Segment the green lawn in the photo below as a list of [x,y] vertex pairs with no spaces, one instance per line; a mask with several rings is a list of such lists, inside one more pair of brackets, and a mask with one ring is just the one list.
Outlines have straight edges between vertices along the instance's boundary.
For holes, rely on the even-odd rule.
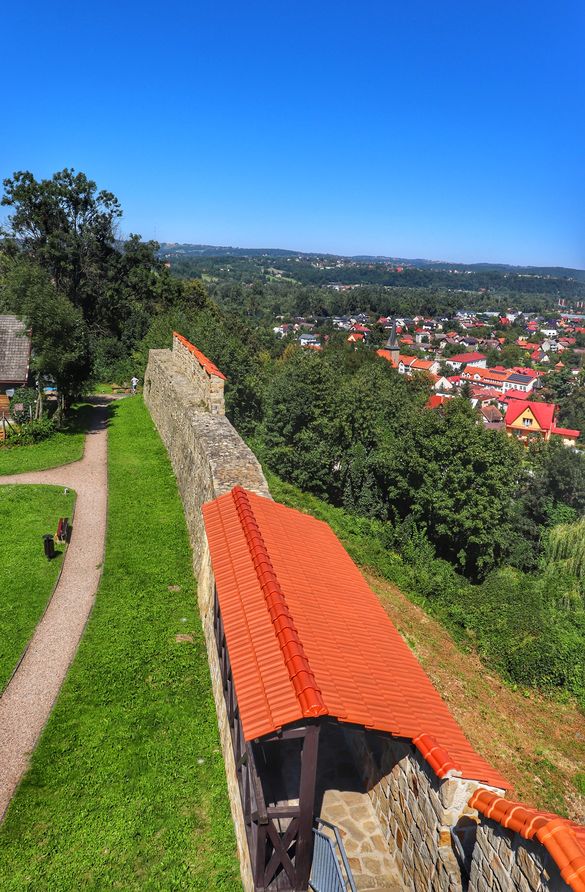
[[54,434],[45,440],[33,445],[12,447],[0,444],[0,475],[20,473],[52,468],[81,459],[83,455],[85,435],[92,410],[92,406],[88,404],[81,404],[70,411],[66,428]]
[[[0,888],[5,892],[28,890],[190,890],[235,892],[241,885],[204,643],[196,607],[190,551],[181,506],[169,460],[140,397],[115,404],[109,436],[109,522],[105,566],[96,604],[75,660],[28,771],[0,829]],[[177,634],[193,635],[193,643],[176,641]]]
[[59,516],[72,517],[75,496],[70,491],[66,496],[60,487],[5,485],[0,487],[0,519],[1,541],[0,580],[0,692],[3,690],[50,597],[61,566],[63,546],[57,546],[59,556],[49,562],[44,556],[42,534],[56,531]]

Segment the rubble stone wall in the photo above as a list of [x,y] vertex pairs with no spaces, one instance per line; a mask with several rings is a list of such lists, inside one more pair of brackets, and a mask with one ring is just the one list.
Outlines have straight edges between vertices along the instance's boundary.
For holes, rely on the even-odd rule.
[[[169,454],[183,504],[193,552],[195,571],[199,572],[205,548],[205,534],[201,510],[202,505],[238,485],[264,496],[270,498],[268,486],[259,463],[223,413],[214,414],[203,399],[196,374],[188,375],[189,369],[198,362],[188,350],[177,355],[177,350],[151,350],[144,380],[144,399]],[[184,366],[188,357],[189,366]]]
[[[345,731],[349,746],[373,804],[391,853],[400,871],[405,888],[417,892],[547,892],[572,892],[542,844],[527,840],[479,814],[467,805],[474,791],[483,785],[478,782],[455,777],[439,779],[410,741],[353,729]],[[462,845],[457,854],[452,830]]]

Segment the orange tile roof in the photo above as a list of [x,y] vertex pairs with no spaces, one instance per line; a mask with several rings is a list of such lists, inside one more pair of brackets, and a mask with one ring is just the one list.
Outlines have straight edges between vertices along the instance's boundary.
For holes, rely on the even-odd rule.
[[202,508],[245,739],[253,740],[306,717],[325,715],[413,740],[423,754],[435,750],[446,773],[454,773],[501,788],[509,787],[501,775],[475,752],[409,648],[391,622],[381,604],[326,523],[237,487]]
[[576,892],[585,892],[585,827],[551,813],[539,811],[516,802],[504,799],[491,791],[479,788],[474,793],[469,801],[469,806],[478,810],[481,814],[518,833],[525,839],[536,839],[546,848],[557,865],[565,882]]
[[175,338],[193,354],[208,374],[213,375],[227,381],[226,376],[217,368],[213,362],[209,359],[183,336],[177,332],[173,332],[173,337]]

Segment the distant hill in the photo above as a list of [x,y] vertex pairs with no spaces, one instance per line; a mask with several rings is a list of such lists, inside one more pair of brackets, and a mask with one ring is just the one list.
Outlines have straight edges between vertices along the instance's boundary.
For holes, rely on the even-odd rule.
[[445,271],[456,269],[460,271],[483,272],[494,271],[513,275],[542,276],[558,278],[570,278],[580,282],[585,282],[585,270],[571,268],[526,266],[483,262],[470,264],[453,261],[438,261],[421,258],[407,258],[378,255],[341,255],[313,252],[307,252],[278,248],[246,248],[183,243],[161,243],[160,256],[260,258],[264,257],[270,259],[295,258],[344,260],[362,264],[389,264],[402,265],[407,268],[430,269]]

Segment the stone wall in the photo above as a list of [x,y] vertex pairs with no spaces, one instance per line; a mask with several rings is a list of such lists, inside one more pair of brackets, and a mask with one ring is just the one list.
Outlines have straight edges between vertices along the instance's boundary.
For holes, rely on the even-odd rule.
[[505,892],[511,890],[523,892],[571,892],[570,888],[563,880],[557,866],[543,845],[523,838],[518,834],[506,829],[495,822],[482,817],[482,823],[478,826],[471,867],[471,874],[468,888],[469,892]]
[[462,892],[464,879],[452,845],[451,828],[466,822],[473,823],[474,812],[466,804],[478,784],[457,778],[439,779],[409,740],[391,738],[379,734],[352,730],[346,732],[349,745],[367,788],[391,852],[401,873],[405,887],[416,892]]
[[203,408],[215,415],[225,415],[224,388],[224,377],[206,357],[177,332],[173,334],[173,343],[172,358],[175,366],[189,383],[193,397]]
[[[409,740],[394,739],[371,731],[346,730],[346,737],[355,762],[365,783],[391,853],[395,860],[405,887],[413,892],[563,892],[572,892],[560,875],[558,867],[543,846],[506,829],[496,822],[486,818],[468,804],[472,794],[479,788],[501,793],[478,782],[457,777],[439,778]],[[460,842],[463,850],[457,858],[452,830]]]
[[195,571],[199,572],[205,548],[205,534],[201,510],[201,505],[230,490],[238,484],[270,499],[268,486],[259,463],[225,416],[221,413],[213,414],[202,395],[195,373],[188,375],[194,358],[189,352],[189,365],[185,367],[185,357],[181,351],[151,350],[144,380],[144,398],[152,417],[170,456],[183,504],[193,552]]

